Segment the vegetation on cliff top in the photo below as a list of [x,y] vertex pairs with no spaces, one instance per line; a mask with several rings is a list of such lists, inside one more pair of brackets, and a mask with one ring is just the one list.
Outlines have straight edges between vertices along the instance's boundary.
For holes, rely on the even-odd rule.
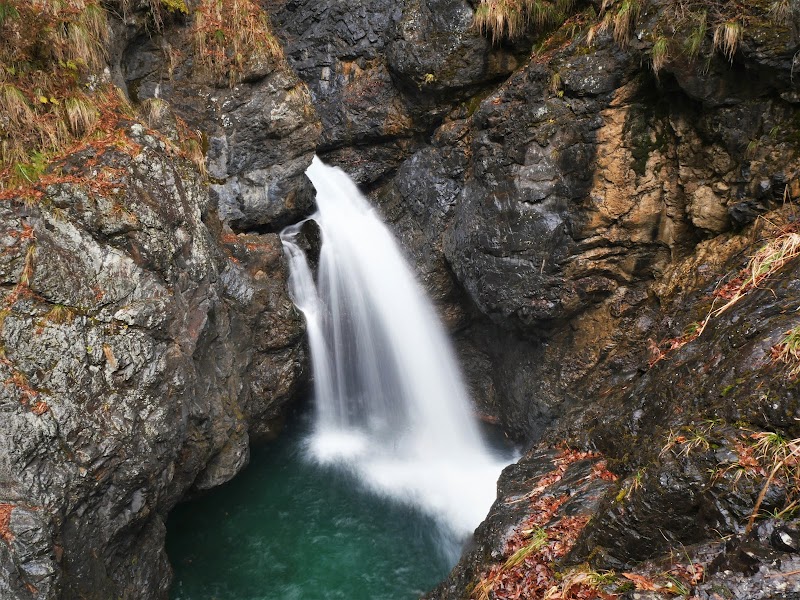
[[193,33],[196,68],[211,75],[217,82],[226,82],[231,86],[237,84],[245,71],[261,62],[275,62],[283,59],[282,49],[272,31],[268,15],[252,0],[201,0],[194,13]]
[[[119,130],[119,120],[134,120],[136,116],[124,93],[110,82],[107,72],[108,50],[111,32],[108,19],[115,18],[99,0],[0,0],[0,192],[21,189],[35,183],[54,161],[76,151],[84,144],[95,139],[114,144],[109,134]],[[263,70],[283,58],[281,49],[271,30],[268,15],[252,0],[199,0],[193,11],[184,0],[150,0],[145,25],[152,30],[161,30],[168,15],[178,18],[190,17],[195,72],[222,85],[235,85],[248,70]],[[204,155],[198,137],[179,122],[180,151],[204,172]],[[152,128],[167,108],[163,101],[156,99],[140,106],[141,116]],[[122,0],[113,6],[123,16],[131,10],[131,0]]]
[[39,176],[52,157],[63,153],[77,142],[92,134],[100,123],[123,111],[125,102],[114,87],[102,81],[97,75],[105,66],[109,29],[105,11],[97,0],[73,0],[58,2],[44,0],[8,1],[0,2],[0,190],[9,185],[31,183]]
[[[715,52],[732,62],[749,24],[767,21],[777,27],[785,26],[796,9],[789,0],[775,0],[747,3],[731,0],[668,0],[658,20],[649,23],[641,38],[650,45],[649,52],[653,69],[656,73],[663,68],[669,57],[682,54],[693,61],[704,51],[710,58]],[[474,14],[474,24],[483,33],[490,36],[493,43],[520,38],[532,28],[540,29],[561,26],[567,21],[577,4],[574,0],[480,0]],[[585,40],[590,46],[598,35],[609,31],[618,45],[625,46],[647,7],[646,0],[603,0],[594,22],[585,32]]]

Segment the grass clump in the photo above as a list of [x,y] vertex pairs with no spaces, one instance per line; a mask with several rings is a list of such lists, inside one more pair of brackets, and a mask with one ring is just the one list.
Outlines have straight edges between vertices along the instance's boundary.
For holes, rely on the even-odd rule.
[[93,133],[103,113],[118,110],[123,101],[112,90],[113,86],[100,82],[97,75],[107,66],[106,50],[110,33],[106,11],[97,0],[0,0],[0,191],[18,185],[29,185],[43,173],[49,161]]
[[74,137],[80,137],[91,133],[99,117],[99,112],[92,99],[85,95],[78,95],[70,97],[65,100],[64,105],[70,131]]
[[780,25],[787,24],[795,8],[791,5],[791,0],[775,0],[771,6],[769,12],[770,16],[774,22]]
[[474,20],[475,27],[485,35],[490,35],[493,43],[498,43],[504,39],[512,40],[520,37],[526,32],[529,26],[540,28],[556,26],[561,24],[567,19],[575,4],[575,0],[481,0],[475,11]]
[[693,13],[692,17],[693,25],[689,34],[684,42],[684,49],[685,53],[690,60],[694,60],[699,54],[707,33],[707,11],[704,10],[697,13]]
[[678,457],[687,457],[695,451],[706,452],[711,448],[710,436],[716,424],[715,422],[710,421],[700,425],[690,426],[678,431],[671,431],[669,435],[666,443],[662,448],[659,455],[661,457],[672,452]]
[[232,87],[240,80],[247,66],[264,61],[278,61],[283,59],[282,49],[272,30],[268,16],[254,0],[202,0],[195,11],[194,32],[194,46],[196,66],[200,71],[206,73],[219,83],[226,83]]
[[731,63],[743,35],[743,25],[737,20],[733,19],[719,24],[715,29],[713,40],[713,46],[716,51],[720,51]]
[[546,531],[542,528],[537,526],[529,530],[524,530],[523,535],[527,536],[529,541],[515,552],[507,559],[502,568],[506,570],[512,569],[523,563],[525,559],[534,552],[542,549],[548,540]]
[[[746,526],[746,533],[750,532],[771,483],[778,477],[786,483],[788,497],[796,497],[800,491],[800,438],[794,439],[788,439],[776,432],[757,432],[750,436],[755,442],[754,448],[758,457],[766,466],[768,474]],[[797,499],[784,509],[784,512],[795,506]]]
[[653,70],[657,75],[667,62],[669,55],[668,42],[667,38],[660,36],[656,40],[653,46],[651,54],[651,62]]
[[[623,47],[627,42],[638,18],[641,10],[640,0],[621,0],[621,2],[614,3],[616,10],[607,14],[613,15],[611,19],[613,26],[613,35],[615,42]],[[610,6],[614,0],[604,0],[604,6],[607,2]]]
[[789,370],[789,376],[795,380],[800,374],[800,325],[797,325],[785,333],[783,338],[773,349],[773,359],[788,366]]
[[601,20],[589,29],[586,41],[588,45],[592,44],[596,36],[606,31],[611,31],[614,41],[621,46],[625,46],[635,25],[641,11],[641,5],[640,0],[603,0],[601,7]]
[[729,299],[724,305],[712,312],[712,316],[718,316],[734,305],[749,291],[756,288],[765,280],[774,274],[790,261],[800,255],[800,232],[788,231],[777,236],[770,240],[755,253],[739,276],[719,291],[717,296]]

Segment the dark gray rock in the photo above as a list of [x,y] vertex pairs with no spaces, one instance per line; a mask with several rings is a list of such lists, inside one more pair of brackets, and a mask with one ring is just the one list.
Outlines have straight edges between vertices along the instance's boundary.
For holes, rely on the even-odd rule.
[[404,4],[402,16],[396,26],[395,36],[387,46],[386,55],[389,67],[400,79],[405,87],[419,90],[419,95],[425,96],[446,91],[452,95],[507,76],[517,67],[517,59],[507,48],[493,47],[488,39],[480,34],[473,25],[474,11],[470,3],[463,0],[417,0]]
[[219,216],[237,230],[277,231],[313,211],[313,190],[304,175],[317,146],[321,130],[306,88],[288,66],[280,61],[246,66],[240,81],[232,87],[221,86],[194,70],[194,52],[190,21],[179,19],[169,23],[163,31],[154,31],[145,25],[148,6],[131,12],[127,27],[116,24],[115,52],[111,56],[113,72],[123,81],[130,97],[137,102],[164,102],[207,140],[207,148],[203,148],[213,185],[212,199],[217,203]]
[[[598,501],[613,484],[597,475],[596,469],[601,468],[604,463],[597,457],[572,460],[564,466],[564,452],[552,450],[531,450],[515,464],[508,467],[502,473],[498,482],[498,496],[491,508],[487,517],[476,530],[473,538],[466,547],[461,559],[447,579],[423,597],[432,600],[455,600],[470,596],[482,573],[492,564],[503,564],[508,557],[506,546],[509,540],[523,529],[530,516],[530,506],[533,501],[542,498],[563,500],[558,507],[540,527],[546,530],[565,518],[582,518],[596,510]],[[563,564],[559,561],[554,567],[560,568]]]
[[[28,206],[16,200],[3,204],[0,237],[5,249],[0,265],[3,305],[0,418],[0,547],[4,598],[165,598],[171,570],[163,549],[166,513],[185,495],[228,481],[248,462],[250,437],[267,435],[302,382],[305,365],[301,321],[288,299],[278,235],[252,235],[245,239],[223,231],[210,207],[206,190],[190,164],[174,157],[168,144],[134,123],[127,127],[134,150],[129,154],[112,149],[70,158],[60,168],[71,180],[48,187],[40,203]],[[89,169],[108,169],[114,179],[93,181]],[[4,527],[3,512],[11,517]]]

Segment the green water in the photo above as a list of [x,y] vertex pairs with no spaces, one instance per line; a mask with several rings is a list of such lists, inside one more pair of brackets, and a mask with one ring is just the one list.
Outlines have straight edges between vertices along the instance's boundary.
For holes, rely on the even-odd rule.
[[364,492],[348,475],[309,463],[302,455],[302,443],[308,427],[304,422],[294,425],[278,442],[253,451],[250,466],[233,481],[198,500],[175,508],[167,525],[167,551],[176,573],[171,595],[172,600],[400,600],[417,598],[446,576],[451,564],[438,547],[434,522],[416,512]]

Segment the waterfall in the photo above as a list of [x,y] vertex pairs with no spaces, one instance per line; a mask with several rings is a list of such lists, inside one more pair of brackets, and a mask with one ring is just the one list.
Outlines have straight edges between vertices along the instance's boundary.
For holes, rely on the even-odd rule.
[[316,284],[304,254],[295,241],[302,223],[285,228],[281,236],[290,265],[290,291],[295,304],[305,315],[312,361],[316,412],[308,450],[315,460],[347,468],[372,491],[412,505],[435,518],[449,536],[462,537],[469,535],[485,516],[494,499],[497,476],[508,460],[493,455],[484,441],[471,411],[470,401],[446,333],[391,234],[353,182],[341,169],[327,166],[316,157],[306,172],[316,189],[317,211],[311,218],[320,226],[322,241]]

